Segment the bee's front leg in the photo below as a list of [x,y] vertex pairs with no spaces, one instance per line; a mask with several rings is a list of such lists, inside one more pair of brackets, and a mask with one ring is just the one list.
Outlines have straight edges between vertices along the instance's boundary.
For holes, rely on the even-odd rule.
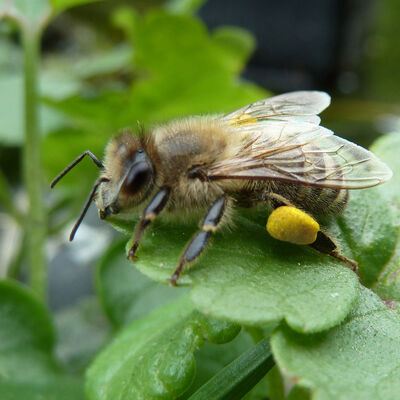
[[224,213],[228,200],[226,196],[222,196],[213,202],[204,219],[200,230],[189,243],[185,249],[181,257],[178,265],[170,279],[171,285],[176,286],[179,277],[185,265],[194,261],[204,250],[208,244],[212,233],[216,231]]
[[133,244],[128,253],[128,258],[132,261],[134,261],[136,252],[139,247],[140,241],[146,229],[155,218],[157,217],[167,204],[170,192],[170,187],[163,187],[157,192],[143,212],[142,218],[137,225],[133,238]]

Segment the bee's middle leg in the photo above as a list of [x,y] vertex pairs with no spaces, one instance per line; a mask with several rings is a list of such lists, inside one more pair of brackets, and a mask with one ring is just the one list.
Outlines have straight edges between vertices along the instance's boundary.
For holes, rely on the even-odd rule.
[[177,285],[177,281],[185,265],[193,261],[204,251],[208,244],[212,233],[216,231],[224,213],[228,200],[226,196],[222,196],[213,202],[204,219],[200,230],[189,243],[185,249],[181,257],[178,265],[170,279],[171,285],[175,286]]

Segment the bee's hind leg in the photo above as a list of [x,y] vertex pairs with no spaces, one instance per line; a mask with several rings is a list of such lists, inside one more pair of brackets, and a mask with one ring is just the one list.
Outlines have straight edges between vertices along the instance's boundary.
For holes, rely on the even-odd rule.
[[310,244],[310,248],[311,247],[321,252],[327,254],[348,264],[349,268],[353,270],[357,275],[359,274],[358,269],[358,263],[355,261],[341,254],[339,249],[337,245],[333,239],[326,233],[321,230],[317,233],[317,238],[314,243]]
[[170,280],[170,285],[176,286],[179,277],[185,265],[192,262],[204,251],[208,244],[212,233],[216,231],[224,213],[228,200],[226,196],[222,196],[213,202],[204,219],[200,230],[193,238],[186,247],[174,272]]
[[[323,231],[324,230],[319,229],[316,238],[314,242],[307,245],[322,253],[327,254],[347,264],[352,270],[358,274],[358,266],[357,262],[343,255],[340,251],[338,246],[332,237]],[[284,197],[278,194],[269,192],[263,194],[263,197],[268,200],[274,209],[284,206],[297,207]]]

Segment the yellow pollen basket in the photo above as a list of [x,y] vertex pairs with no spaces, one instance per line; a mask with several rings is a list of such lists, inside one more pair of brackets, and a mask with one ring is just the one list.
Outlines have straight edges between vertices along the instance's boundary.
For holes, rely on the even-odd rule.
[[319,224],[310,216],[304,212],[294,207],[286,206],[281,206],[273,211],[269,216],[266,227],[271,236],[276,239],[296,244],[305,245],[312,244],[316,240],[318,231],[320,230]]

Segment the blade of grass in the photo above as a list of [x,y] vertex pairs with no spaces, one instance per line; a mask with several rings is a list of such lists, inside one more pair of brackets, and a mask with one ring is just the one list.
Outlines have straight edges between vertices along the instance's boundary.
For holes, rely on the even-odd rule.
[[254,387],[266,374],[274,365],[274,362],[270,348],[269,339],[265,339],[260,342],[224,368],[192,395],[188,400],[233,400],[240,399]]

